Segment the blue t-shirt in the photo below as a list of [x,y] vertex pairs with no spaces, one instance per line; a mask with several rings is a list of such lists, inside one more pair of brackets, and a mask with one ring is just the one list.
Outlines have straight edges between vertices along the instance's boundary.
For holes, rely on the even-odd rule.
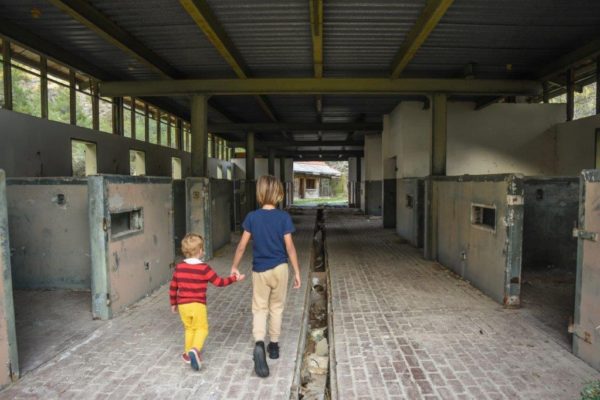
[[277,209],[259,209],[249,213],[246,217],[242,225],[243,229],[251,234],[253,239],[253,271],[258,272],[264,272],[288,261],[284,240],[284,235],[296,231],[291,218],[287,212]]

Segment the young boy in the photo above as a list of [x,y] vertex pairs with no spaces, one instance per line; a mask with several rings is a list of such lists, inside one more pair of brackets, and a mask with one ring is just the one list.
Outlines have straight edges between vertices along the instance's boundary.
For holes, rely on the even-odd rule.
[[176,266],[170,286],[170,299],[171,309],[173,313],[179,312],[185,331],[185,350],[182,357],[185,362],[190,363],[193,370],[199,370],[201,366],[201,360],[200,353],[208,333],[208,325],[206,305],[206,297],[207,283],[211,282],[214,286],[227,286],[234,282],[243,280],[245,275],[236,274],[226,278],[219,277],[212,268],[201,260],[203,256],[203,239],[199,234],[188,233],[181,242],[183,256],[188,257],[181,263]]
[[277,359],[279,355],[279,340],[283,312],[286,299],[288,284],[288,256],[294,270],[294,288],[300,288],[301,281],[296,251],[292,238],[292,234],[295,230],[290,216],[287,212],[277,209],[276,205],[282,201],[284,192],[281,182],[272,176],[262,176],[258,179],[256,191],[257,200],[261,208],[251,212],[247,215],[242,225],[244,230],[233,260],[231,274],[240,277],[238,267],[250,238],[253,238],[253,270],[252,274],[253,292],[252,308],[253,316],[253,333],[255,344],[253,355],[256,374],[261,377],[268,377],[269,371],[266,359],[264,342],[266,334],[267,316],[269,317],[269,332],[270,342],[267,348],[270,359]]

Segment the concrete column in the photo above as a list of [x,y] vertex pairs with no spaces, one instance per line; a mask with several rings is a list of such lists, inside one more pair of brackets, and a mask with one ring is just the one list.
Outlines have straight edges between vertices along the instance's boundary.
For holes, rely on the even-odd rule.
[[48,97],[48,85],[47,64],[47,60],[45,57],[41,57],[40,62],[40,80],[41,86],[40,84],[41,104],[41,118],[48,119],[49,114]]
[[199,177],[208,177],[208,162],[207,151],[208,141],[207,118],[207,112],[208,106],[207,101],[207,97],[202,95],[195,95],[192,97],[191,108],[191,166],[192,176]]
[[70,118],[70,125],[77,125],[77,118],[76,93],[77,95],[76,88],[76,75],[74,70],[69,70],[69,96]]
[[442,176],[446,175],[446,158],[447,136],[447,101],[445,94],[433,94],[433,103],[432,132],[432,144],[431,167],[432,175],[438,175]]
[[544,81],[543,84],[543,94],[542,92],[543,98],[543,103],[548,104],[549,102],[549,83],[548,81]]
[[114,97],[113,100],[113,104],[112,108],[113,112],[113,133],[117,135],[124,136],[124,127],[123,98],[121,97]]
[[12,77],[11,60],[10,41],[6,40],[3,40],[3,47],[2,51],[3,55],[3,67],[4,101],[4,108],[8,110],[13,110],[12,91]]
[[567,71],[566,81],[567,83],[567,113],[566,117],[567,121],[572,121],[574,117],[574,78],[574,71],[572,68]]
[[96,82],[92,84],[92,126],[94,130],[98,131],[99,129],[99,91],[97,82]]
[[246,181],[254,181],[255,179],[255,136],[254,132],[248,132],[246,136]]
[[274,176],[275,174],[275,149],[269,147],[268,152],[268,174]]
[[287,193],[286,176],[286,162],[285,157],[281,156],[279,159],[280,168],[280,176],[279,178],[283,186],[284,190],[284,197],[281,203],[281,208],[285,208],[287,204],[287,197],[288,197]]
[[246,213],[255,209],[256,207],[256,198],[255,175],[255,136],[254,132],[248,132],[246,136],[246,183],[245,181],[246,189],[246,208],[244,216],[245,218]]
[[356,174],[355,195],[355,207],[357,208],[361,208],[361,189],[362,183],[361,185],[362,179],[361,172],[361,157],[356,157]]

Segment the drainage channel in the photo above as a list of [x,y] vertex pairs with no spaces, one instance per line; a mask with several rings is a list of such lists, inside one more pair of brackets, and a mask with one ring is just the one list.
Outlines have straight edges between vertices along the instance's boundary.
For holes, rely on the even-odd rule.
[[300,387],[298,393],[298,399],[307,400],[324,400],[337,399],[335,372],[335,359],[333,349],[333,337],[331,309],[331,300],[326,245],[325,213],[322,208],[317,210],[314,234],[309,281],[311,287],[308,302],[308,313],[306,321],[306,337],[304,341],[304,348],[300,370]]

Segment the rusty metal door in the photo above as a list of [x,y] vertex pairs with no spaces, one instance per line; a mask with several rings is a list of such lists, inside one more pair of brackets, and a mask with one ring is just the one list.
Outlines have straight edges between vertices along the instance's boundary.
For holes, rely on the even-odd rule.
[[575,314],[574,324],[571,330],[573,334],[573,353],[600,371],[600,170],[584,170],[580,178],[579,226],[574,232],[578,239],[577,276],[576,285]]

